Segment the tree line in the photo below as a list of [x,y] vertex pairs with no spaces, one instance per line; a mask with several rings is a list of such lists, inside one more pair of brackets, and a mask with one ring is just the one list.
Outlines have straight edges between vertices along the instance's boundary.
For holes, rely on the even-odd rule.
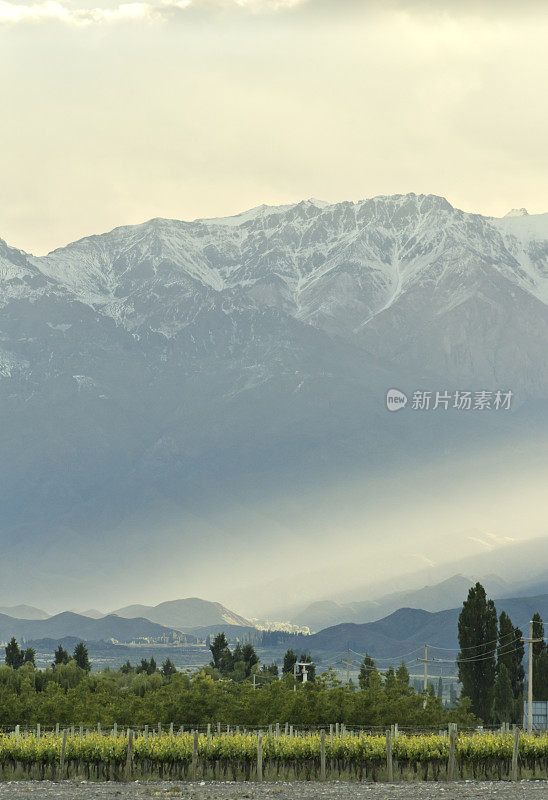
[[[470,589],[459,616],[458,625],[459,652],[457,660],[459,680],[462,685],[461,696],[468,697],[474,714],[486,723],[521,723],[523,715],[523,703],[525,687],[525,672],[523,664],[525,650],[522,631],[514,626],[509,616],[503,611],[498,615],[494,601],[487,598],[484,587],[479,582]],[[548,700],[548,651],[544,637],[544,626],[539,613],[533,616],[533,639],[539,639],[533,645],[533,700]]]
[[[343,685],[332,669],[317,675],[309,653],[296,654],[291,648],[286,652],[281,676],[276,676],[277,665],[261,665],[253,646],[237,645],[231,652],[225,639],[217,637],[211,646],[212,662],[192,675],[178,671],[168,658],[158,667],[153,657],[135,666],[128,662],[120,668],[91,672],[85,644],[79,643],[72,656],[60,646],[56,651],[54,662],[44,670],[36,669],[31,660],[0,666],[0,726],[27,725],[82,725],[90,727],[100,723],[104,726],[115,724],[133,726],[162,723],[188,726],[220,723],[255,727],[278,722],[306,726],[324,726],[337,721],[352,726],[384,727],[397,721],[400,726],[441,727],[452,721],[468,726],[475,724],[467,699],[448,711],[432,691],[425,696],[414,691],[405,666],[389,671],[384,680],[371,660],[364,666],[358,686]],[[302,667],[295,668],[298,663],[307,665],[307,682],[303,681]],[[10,653],[16,650],[10,641]]]

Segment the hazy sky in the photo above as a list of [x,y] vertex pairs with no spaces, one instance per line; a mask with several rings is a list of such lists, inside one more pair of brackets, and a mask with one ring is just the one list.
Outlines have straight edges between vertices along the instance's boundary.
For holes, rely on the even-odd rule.
[[543,0],[524,2],[316,0],[139,0],[120,4],[117,0],[0,0],[0,236],[16,247],[40,253],[84,235],[156,216],[187,218],[234,213],[260,203],[290,202],[313,196],[332,201],[409,191],[438,193],[465,210],[501,215],[514,206],[526,206],[530,212],[548,211],[548,47],[548,4]]

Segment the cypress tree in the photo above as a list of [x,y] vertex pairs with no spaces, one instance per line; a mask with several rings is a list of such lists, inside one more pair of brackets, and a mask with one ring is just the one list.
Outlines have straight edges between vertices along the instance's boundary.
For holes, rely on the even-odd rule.
[[288,649],[284,656],[282,672],[282,675],[293,674],[294,670],[294,666],[297,661],[297,656],[293,649]]
[[89,673],[91,669],[91,664],[89,660],[88,651],[84,643],[81,642],[76,645],[73,655],[74,660],[79,667]]
[[54,666],[61,664],[67,664],[70,659],[69,653],[59,644],[58,648],[55,650],[54,657]]
[[396,677],[398,684],[398,688],[407,693],[409,693],[409,672],[403,660],[400,665],[396,671]]
[[369,687],[371,674],[374,670],[376,673],[377,669],[375,663],[371,656],[367,652],[360,667],[358,679],[359,684],[362,689],[366,689]]
[[209,648],[212,654],[211,666],[217,669],[221,669],[221,660],[225,652],[228,648],[228,642],[224,633],[219,633],[215,638]]
[[14,636],[12,638],[5,648],[5,662],[6,666],[10,666],[14,669],[18,669],[24,663],[24,657]]

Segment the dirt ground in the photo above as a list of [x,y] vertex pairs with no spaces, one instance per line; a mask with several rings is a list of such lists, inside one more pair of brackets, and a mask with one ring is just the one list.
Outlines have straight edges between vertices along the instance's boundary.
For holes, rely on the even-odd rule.
[[469,781],[450,783],[401,783],[397,784],[332,782],[321,783],[309,782],[277,783],[242,783],[220,782],[187,783],[171,782],[98,783],[65,781],[61,783],[51,782],[20,781],[0,783],[0,800],[53,800],[59,798],[66,800],[156,800],[318,800],[438,800],[548,800],[548,781],[525,781],[514,784],[507,782],[483,782]]

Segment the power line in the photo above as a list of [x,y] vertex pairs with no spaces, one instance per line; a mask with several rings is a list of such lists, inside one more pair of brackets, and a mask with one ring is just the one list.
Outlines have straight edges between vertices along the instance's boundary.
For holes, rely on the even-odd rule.
[[498,644],[501,640],[511,636],[515,637],[515,632],[509,632],[503,635],[503,637],[492,640],[475,645],[471,645],[463,648],[445,648],[440,646],[434,645],[429,645],[427,646],[433,649],[438,649],[446,651],[457,652],[463,652],[461,651],[476,649],[481,647],[485,647],[492,644]]

